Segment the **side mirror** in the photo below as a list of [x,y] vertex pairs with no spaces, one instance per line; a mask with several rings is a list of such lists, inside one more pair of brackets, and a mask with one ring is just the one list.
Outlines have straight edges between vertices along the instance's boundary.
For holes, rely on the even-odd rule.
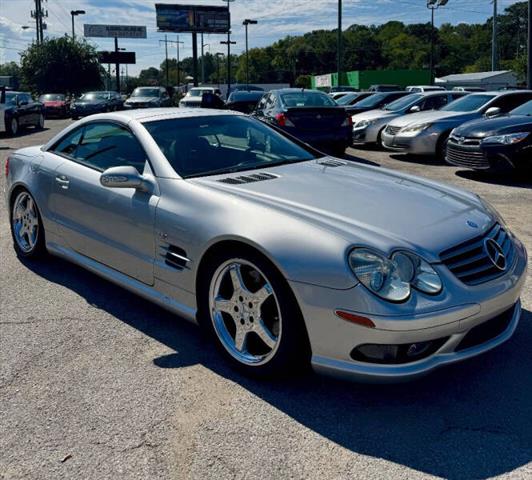
[[501,113],[501,109],[497,107],[489,107],[485,113],[485,117],[490,118],[496,117],[497,116]]
[[148,191],[150,186],[149,182],[140,174],[134,166],[120,166],[110,168],[104,171],[100,177],[100,182],[102,186],[109,188],[132,188],[143,191]]
[[421,111],[421,110],[420,106],[416,105],[414,105],[414,106],[410,108],[409,113],[417,113]]

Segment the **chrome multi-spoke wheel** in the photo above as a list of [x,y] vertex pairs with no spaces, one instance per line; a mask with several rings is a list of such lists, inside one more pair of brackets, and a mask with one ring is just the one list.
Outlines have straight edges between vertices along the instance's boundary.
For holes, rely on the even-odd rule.
[[275,355],[281,340],[283,322],[279,302],[271,283],[264,273],[250,261],[242,259],[231,259],[222,263],[215,272],[212,278],[209,291],[209,306],[210,314],[216,335],[229,354],[242,364],[253,366],[262,365],[268,362]]
[[37,250],[40,244],[40,235],[41,227],[37,207],[31,195],[26,191],[21,191],[16,197],[13,203],[11,219],[13,236],[14,240],[19,251],[23,254],[30,255]]

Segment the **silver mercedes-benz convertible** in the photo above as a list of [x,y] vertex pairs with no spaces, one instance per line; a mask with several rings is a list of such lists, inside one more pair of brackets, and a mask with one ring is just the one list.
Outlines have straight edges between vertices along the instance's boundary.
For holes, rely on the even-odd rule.
[[282,132],[243,114],[197,109],[153,109],[95,115],[73,124],[43,146],[25,148],[10,154],[6,168],[9,211],[15,250],[20,257],[36,257],[49,253],[66,258],[203,326],[229,360],[249,373],[260,375],[282,374],[311,364],[315,370],[357,379],[390,381],[414,378],[443,365],[469,358],[501,344],[515,332],[521,313],[520,299],[528,258],[523,244],[513,235],[496,211],[478,196],[450,186],[382,169],[328,157]]

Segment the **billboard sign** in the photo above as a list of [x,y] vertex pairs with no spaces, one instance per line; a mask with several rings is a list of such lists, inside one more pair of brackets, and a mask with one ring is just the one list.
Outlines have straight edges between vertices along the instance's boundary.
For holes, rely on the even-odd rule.
[[84,24],[84,36],[87,37],[120,38],[126,38],[143,39],[147,38],[146,26],[113,25],[93,24]]
[[323,75],[315,76],[316,86],[317,87],[328,87],[332,86],[332,75],[330,74],[327,74]]
[[173,32],[206,33],[227,33],[230,27],[230,16],[228,7],[183,5],[169,4],[155,4],[157,25],[159,31]]
[[129,52],[99,51],[98,55],[100,63],[105,64],[136,64],[136,56],[135,52]]

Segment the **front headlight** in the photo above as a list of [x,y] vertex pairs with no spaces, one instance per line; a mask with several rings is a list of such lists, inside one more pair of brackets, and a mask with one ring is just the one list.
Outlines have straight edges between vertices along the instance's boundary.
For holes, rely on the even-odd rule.
[[357,279],[371,292],[384,299],[395,302],[401,302],[407,300],[410,296],[412,287],[428,294],[435,294],[440,293],[443,287],[440,277],[430,264],[411,252],[397,252],[390,258],[367,248],[358,248],[353,250],[349,256],[349,263]]
[[407,126],[401,129],[400,132],[402,134],[417,134],[431,127],[433,125],[430,123],[425,123],[421,124],[416,124]]
[[364,128],[369,126],[373,124],[375,122],[371,120],[360,120],[362,121],[358,121],[355,125],[355,128]]
[[530,132],[521,132],[512,134],[492,136],[484,138],[481,143],[484,144],[497,144],[510,145],[518,143],[522,141],[527,138],[530,134]]

